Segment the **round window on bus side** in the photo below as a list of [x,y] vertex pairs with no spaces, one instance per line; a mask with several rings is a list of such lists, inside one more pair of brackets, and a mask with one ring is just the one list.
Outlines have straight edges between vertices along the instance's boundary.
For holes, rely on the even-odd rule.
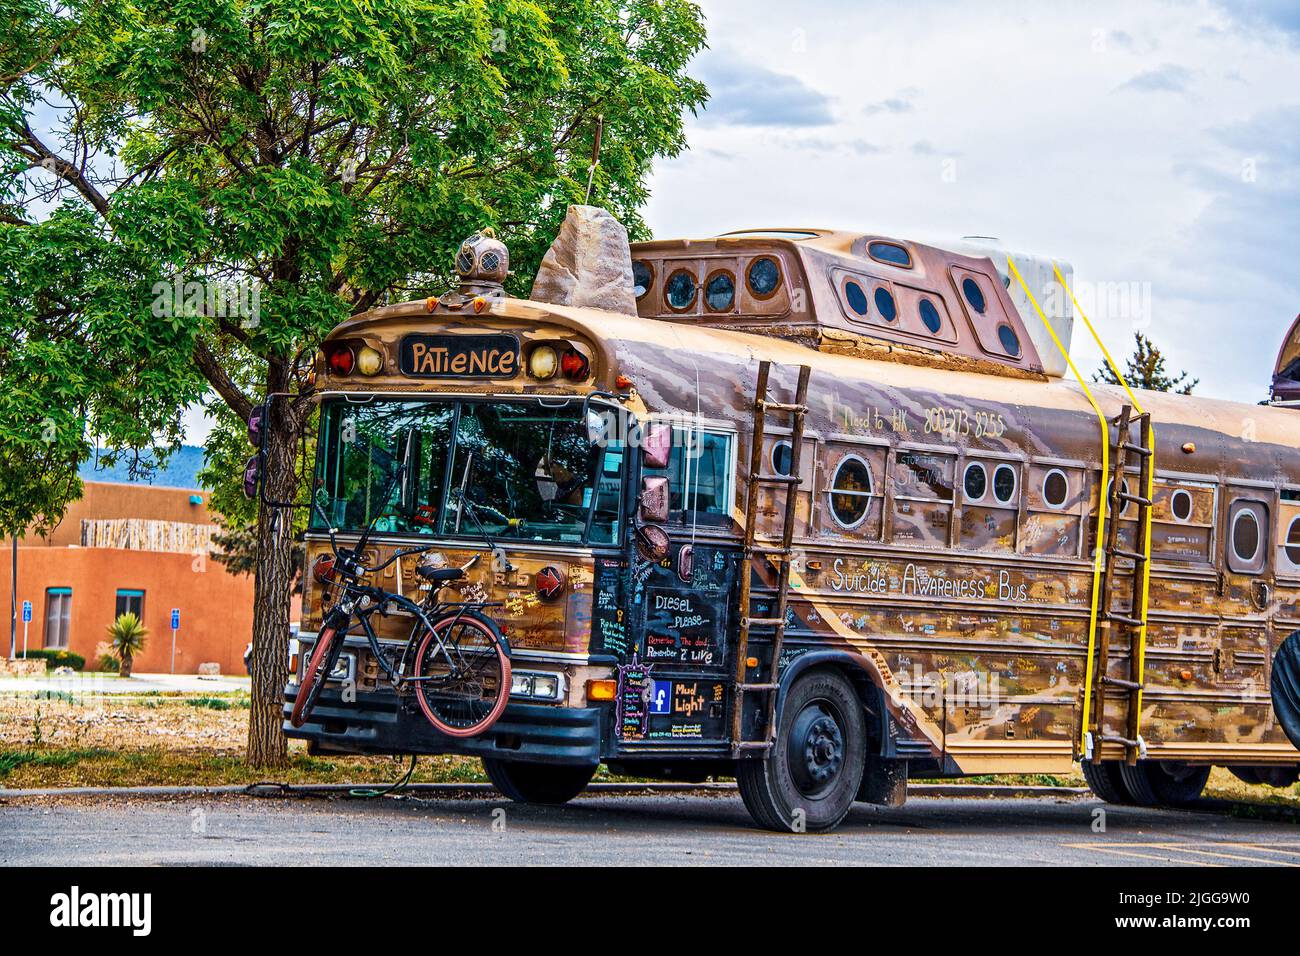
[[918,308],[919,315],[924,326],[933,334],[938,334],[942,327],[942,321],[936,305],[929,298],[921,298]]
[[757,299],[767,299],[774,295],[780,286],[781,274],[777,261],[768,255],[756,259],[751,262],[747,271],[747,283],[750,291]]
[[1234,517],[1231,530],[1231,543],[1235,558],[1243,564],[1252,564],[1256,559],[1260,549],[1261,537],[1258,519],[1253,511],[1242,508]]
[[1193,508],[1192,496],[1186,489],[1176,489],[1170,497],[1170,510],[1174,518],[1182,523],[1190,519]]
[[1014,357],[1019,357],[1021,349],[1020,341],[1017,334],[1011,326],[1006,324],[1000,324],[997,328],[997,333],[1000,344],[1009,356]]
[[670,309],[677,312],[689,310],[695,301],[697,288],[694,276],[686,270],[677,270],[668,279],[665,291],[665,299]]
[[1044,476],[1042,491],[1043,502],[1052,509],[1060,509],[1065,505],[1069,494],[1069,484],[1068,479],[1064,472],[1059,469],[1052,469]]
[[1014,467],[1007,464],[999,464],[994,472],[993,481],[993,491],[995,499],[1002,504],[1011,504],[1015,499],[1017,484],[1017,475]]
[[772,447],[770,463],[774,474],[782,476],[789,476],[792,462],[792,446],[790,441],[780,440]]
[[654,280],[654,271],[651,265],[645,260],[634,260],[633,265],[633,280],[635,297],[639,300],[647,293]]
[[978,283],[972,277],[966,277],[962,283],[962,290],[967,302],[977,313],[982,314],[986,311],[987,305],[984,295]]
[[860,283],[855,280],[850,280],[845,283],[844,288],[845,299],[852,312],[861,317],[867,316],[869,312],[869,306],[867,296]]
[[963,488],[965,500],[969,502],[977,502],[983,499],[987,490],[987,473],[985,468],[981,463],[973,462],[966,466],[963,476]]
[[1285,544],[1285,552],[1287,559],[1294,565],[1300,568],[1300,516],[1293,518],[1289,526]]
[[897,317],[897,308],[893,295],[885,287],[877,287],[874,294],[874,299],[877,310],[887,322],[893,322]]
[[847,530],[857,527],[866,517],[869,509],[872,486],[870,470],[866,462],[856,455],[849,455],[841,459],[835,471],[829,496],[832,517],[839,526]]

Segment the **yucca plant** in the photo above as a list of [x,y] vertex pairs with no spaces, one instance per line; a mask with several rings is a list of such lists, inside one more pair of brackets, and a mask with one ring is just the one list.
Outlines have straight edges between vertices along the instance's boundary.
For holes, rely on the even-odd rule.
[[148,632],[135,614],[127,612],[117,617],[107,630],[114,653],[121,665],[119,672],[122,677],[130,677],[133,663],[133,657],[143,649]]

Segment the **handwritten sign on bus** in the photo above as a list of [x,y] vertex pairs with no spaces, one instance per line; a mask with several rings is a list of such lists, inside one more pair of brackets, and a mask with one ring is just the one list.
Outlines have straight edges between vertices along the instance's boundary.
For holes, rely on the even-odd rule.
[[517,374],[520,367],[520,353],[518,340],[514,336],[506,334],[462,335],[441,335],[414,333],[403,336],[399,349],[399,365],[402,373],[409,376],[431,378],[509,378]]

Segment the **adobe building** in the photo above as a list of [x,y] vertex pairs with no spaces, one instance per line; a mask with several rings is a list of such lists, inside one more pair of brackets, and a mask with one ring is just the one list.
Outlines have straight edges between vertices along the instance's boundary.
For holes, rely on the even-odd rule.
[[[172,669],[171,610],[180,609],[174,668],[176,673],[195,673],[201,663],[216,662],[222,674],[245,675],[243,653],[252,633],[253,577],[231,574],[210,554],[217,527],[207,507],[207,493],[198,490],[116,482],[84,481],[84,497],[70,505],[64,519],[46,540],[32,534],[18,541],[16,652],[21,656],[23,640],[22,603],[32,603],[32,619],[28,626],[28,649],[65,648],[85,658],[87,671],[98,667],[97,645],[107,640],[106,628],[119,613],[137,612],[149,632],[143,652],[134,659],[134,671],[166,673]],[[9,591],[13,545],[6,539],[0,549],[0,588]],[[8,619],[8,594],[0,594],[0,618]],[[3,633],[0,655],[9,656],[8,633]]]

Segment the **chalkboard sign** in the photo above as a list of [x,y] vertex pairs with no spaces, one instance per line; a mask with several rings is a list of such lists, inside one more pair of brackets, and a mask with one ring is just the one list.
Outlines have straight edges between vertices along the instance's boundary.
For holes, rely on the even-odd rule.
[[622,597],[626,563],[617,559],[599,558],[595,560],[593,590],[592,635],[592,651],[625,658],[633,651]]
[[675,587],[652,587],[647,590],[646,660],[652,662],[666,661],[676,664],[705,667],[720,666],[723,662],[723,637],[718,621],[725,616],[725,608],[721,607],[717,595],[702,593],[687,586]]
[[620,738],[626,740],[638,740],[645,737],[649,728],[649,714],[654,691],[654,682],[651,676],[652,665],[641,662],[634,652],[631,663],[618,666],[617,705],[615,731]]

